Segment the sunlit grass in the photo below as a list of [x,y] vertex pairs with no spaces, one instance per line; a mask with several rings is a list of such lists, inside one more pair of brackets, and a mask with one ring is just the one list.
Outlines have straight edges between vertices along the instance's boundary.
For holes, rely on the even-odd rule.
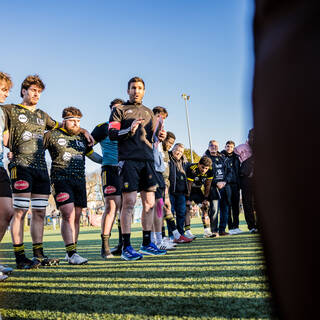
[[[119,257],[106,261],[100,259],[100,232],[98,228],[87,227],[82,229],[78,243],[79,253],[89,259],[89,264],[81,266],[72,266],[63,261],[59,266],[26,271],[17,270],[4,282],[0,283],[0,312],[3,319],[173,319],[271,319],[269,290],[265,275],[265,263],[258,235],[244,234],[214,239],[205,239],[201,237],[203,230],[199,219],[192,219],[193,231],[199,237],[190,244],[179,245],[178,249],[160,257],[146,257],[140,261],[132,262],[122,261]],[[48,255],[63,258],[65,255],[64,248],[59,229],[53,231],[46,227],[45,234],[45,250]],[[1,260],[14,267],[14,259],[8,232],[0,247]],[[137,250],[141,243],[141,231],[139,225],[133,225],[132,243]],[[26,253],[30,256],[32,247],[29,233],[27,229],[25,235]],[[112,245],[117,244],[117,229],[113,229]],[[244,224],[241,228],[245,230]]]

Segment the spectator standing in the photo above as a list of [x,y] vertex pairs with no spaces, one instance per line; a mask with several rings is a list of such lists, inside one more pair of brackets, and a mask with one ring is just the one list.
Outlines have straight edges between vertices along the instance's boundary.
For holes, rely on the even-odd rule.
[[184,236],[184,228],[186,212],[186,201],[185,196],[188,192],[187,187],[187,182],[186,175],[185,171],[187,162],[184,156],[184,145],[180,143],[176,143],[172,151],[173,152],[169,152],[169,156],[170,160],[169,165],[170,172],[169,177],[170,185],[169,190],[171,206],[172,213],[176,213],[176,221],[177,229],[180,234]]
[[234,152],[235,144],[233,141],[230,140],[226,142],[225,149],[220,153],[225,156],[228,166],[231,170],[231,179],[229,183],[230,189],[230,204],[228,214],[228,228],[230,234],[238,234],[244,232],[239,228],[240,200],[240,175],[239,177],[240,169],[240,163],[239,156]]
[[250,129],[248,135],[248,139],[245,143],[240,145],[235,148],[234,152],[239,155],[241,163],[240,168],[240,186],[241,190],[243,207],[244,211],[245,219],[250,233],[254,233],[258,232],[257,224],[257,220],[255,215],[254,192],[253,186],[254,166],[254,161],[252,149],[254,136],[254,130]]
[[[214,178],[211,187],[210,204],[210,208],[209,212],[211,232],[217,235],[224,236],[230,234],[225,231],[227,225],[228,217],[229,204],[230,188],[227,183],[231,180],[231,171],[227,164],[225,158],[222,154],[218,152],[219,146],[217,140],[210,140],[209,143],[208,149],[205,153],[212,161],[212,166],[213,174]],[[219,228],[218,225],[218,213],[220,209],[220,215]]]

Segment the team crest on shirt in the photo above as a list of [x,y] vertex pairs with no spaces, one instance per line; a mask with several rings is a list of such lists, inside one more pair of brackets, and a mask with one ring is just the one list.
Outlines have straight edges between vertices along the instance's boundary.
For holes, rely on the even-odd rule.
[[127,182],[124,183],[124,188],[128,189],[127,188],[129,187],[129,183]]
[[58,144],[62,146],[66,145],[66,140],[63,138],[59,138],[57,142]]
[[23,123],[29,122],[28,121],[28,119],[26,115],[25,114],[21,114],[18,116],[18,120]]
[[24,141],[28,141],[32,139],[32,133],[28,131],[24,131],[22,135],[22,140]]
[[38,125],[43,126],[44,126],[44,120],[40,118],[37,118],[37,121]]
[[65,152],[62,157],[63,160],[66,161],[70,161],[72,156],[71,153],[67,152]]

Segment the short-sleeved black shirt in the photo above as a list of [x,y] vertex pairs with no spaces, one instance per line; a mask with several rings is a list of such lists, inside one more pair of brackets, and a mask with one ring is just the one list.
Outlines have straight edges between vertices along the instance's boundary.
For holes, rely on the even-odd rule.
[[213,172],[211,168],[209,168],[207,172],[205,174],[201,174],[199,170],[198,163],[193,163],[188,167],[186,172],[187,180],[193,182],[192,187],[193,188],[200,188],[204,185],[207,180],[212,180],[213,178]]
[[7,116],[7,124],[10,134],[9,143],[9,147],[13,155],[13,159],[9,165],[17,165],[32,168],[45,170],[47,169],[43,144],[43,139],[45,130],[50,130],[58,126],[58,122],[54,121],[47,113],[39,109],[32,111],[21,105],[16,105],[12,104],[3,106],[3,109]]
[[52,159],[51,172],[51,180],[53,181],[57,180],[80,179],[85,179],[85,156],[89,155],[93,152],[93,148],[88,146],[88,143],[85,137],[81,132],[79,135],[71,135],[62,128],[46,132],[44,138],[44,145],[46,149],[48,149]]

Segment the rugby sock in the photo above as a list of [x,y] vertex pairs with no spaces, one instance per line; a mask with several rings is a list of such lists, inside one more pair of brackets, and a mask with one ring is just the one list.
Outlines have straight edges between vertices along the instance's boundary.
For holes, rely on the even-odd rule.
[[72,243],[68,244],[64,247],[66,247],[66,252],[68,255],[68,257],[71,257],[75,252],[76,254],[76,245],[75,243]]
[[175,221],[172,215],[172,218],[165,220],[167,221],[168,229],[170,230],[174,230],[178,229],[176,227]]
[[157,232],[155,233],[156,237],[156,242],[152,241],[155,243],[160,244],[162,241],[162,232]]
[[43,243],[34,243],[33,245],[32,243],[33,251],[33,256],[38,258],[42,258],[44,257],[43,248]]
[[24,245],[22,242],[21,244],[13,245],[14,252],[16,260],[16,261],[20,261],[24,259],[25,258],[25,254]]
[[155,232],[151,232],[151,242],[155,243],[156,241],[156,233]]
[[162,237],[164,238],[166,235],[165,228],[166,227],[162,226]]
[[172,232],[175,239],[179,239],[181,235],[177,229],[173,230]]
[[104,250],[106,252],[110,252],[109,241],[111,235],[109,234],[105,235],[101,234],[102,244],[102,250]]
[[150,244],[151,240],[151,231],[143,231],[143,241],[142,245],[144,246],[148,246]]
[[124,249],[131,245],[130,240],[131,233],[130,235],[130,233],[128,234],[122,234],[123,245],[123,249]]

